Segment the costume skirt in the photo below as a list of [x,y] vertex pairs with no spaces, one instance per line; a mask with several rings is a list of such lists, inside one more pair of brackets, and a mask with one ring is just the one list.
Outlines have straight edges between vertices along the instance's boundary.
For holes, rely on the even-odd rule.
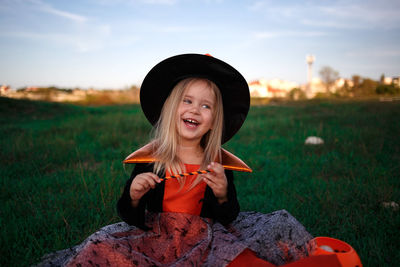
[[180,213],[147,213],[146,218],[146,224],[152,229],[145,231],[122,222],[106,226],[90,236],[81,244],[72,248],[54,253],[46,257],[38,266],[226,266],[247,248],[253,250],[257,256],[274,264],[280,265],[306,257],[311,249],[309,241],[313,238],[300,223],[284,209],[273,213],[265,214],[254,212],[241,212],[235,221],[226,227],[207,219],[198,216]]

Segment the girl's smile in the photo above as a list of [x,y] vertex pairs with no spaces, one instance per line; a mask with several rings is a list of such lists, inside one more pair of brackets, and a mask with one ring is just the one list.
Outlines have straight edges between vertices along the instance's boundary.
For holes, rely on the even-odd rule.
[[200,80],[194,82],[188,86],[184,93],[182,100],[179,104],[177,111],[178,121],[177,129],[180,137],[181,145],[188,144],[196,145],[200,143],[201,138],[212,128],[214,109],[215,95],[211,88],[209,88],[206,82]]

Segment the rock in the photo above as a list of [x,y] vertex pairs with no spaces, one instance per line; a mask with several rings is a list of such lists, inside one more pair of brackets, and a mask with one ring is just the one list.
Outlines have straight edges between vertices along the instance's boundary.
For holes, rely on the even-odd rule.
[[310,136],[305,140],[305,144],[308,145],[319,145],[324,144],[324,140],[322,138],[314,136]]
[[385,208],[390,208],[395,211],[398,211],[399,209],[399,204],[393,201],[389,202],[382,202],[382,206]]

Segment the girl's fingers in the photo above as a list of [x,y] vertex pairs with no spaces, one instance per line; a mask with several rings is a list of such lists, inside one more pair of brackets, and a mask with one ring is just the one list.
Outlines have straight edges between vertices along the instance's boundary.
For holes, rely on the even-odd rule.
[[212,188],[214,188],[216,184],[213,180],[208,177],[207,178],[204,174],[203,179],[203,181],[207,183],[207,185],[208,185]]
[[161,181],[161,180],[158,176],[153,173],[143,173],[140,177],[141,181],[142,180],[148,181],[147,182],[155,185],[155,183],[160,183]]
[[141,180],[137,182],[139,183],[138,184],[141,188],[141,190],[146,190],[150,188],[151,187],[153,187],[152,183],[147,180]]
[[204,177],[203,180],[212,190],[214,194],[217,199],[222,198],[224,198],[225,200],[227,193],[227,189],[226,185],[219,183],[214,182],[213,180],[206,177]]
[[212,162],[206,167],[213,172],[217,173],[215,174],[220,174],[224,173],[224,169],[222,165],[218,163],[214,162]]
[[227,182],[223,167],[221,165],[221,168],[213,166],[211,163],[209,166],[208,166],[211,171],[210,173],[203,174],[203,177],[205,177],[217,183],[225,183]]
[[156,174],[152,173],[148,172],[150,173],[145,173],[145,178],[148,179],[149,179],[157,183],[160,183],[161,181],[161,180]]
[[155,188],[156,184],[156,183],[160,183],[161,181],[159,177],[153,173],[148,172],[150,173],[142,173],[136,176],[131,185],[131,191],[137,192],[142,194],[147,192],[150,188]]
[[224,169],[222,165],[218,163],[214,162],[212,162],[206,167],[212,172],[204,174],[203,175],[203,181],[212,189],[214,194],[218,199],[221,198],[225,199],[226,198],[227,190],[227,179],[225,175]]
[[145,184],[146,188],[150,188],[148,187],[154,188],[156,183],[153,179],[154,178],[150,177],[149,178],[145,180]]

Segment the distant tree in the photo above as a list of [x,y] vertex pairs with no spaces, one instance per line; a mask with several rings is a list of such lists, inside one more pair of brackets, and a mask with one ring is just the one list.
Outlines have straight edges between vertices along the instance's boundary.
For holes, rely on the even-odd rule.
[[361,77],[358,75],[353,75],[352,78],[353,84],[353,88],[358,88],[361,82]]
[[352,78],[353,83],[353,87],[352,90],[355,96],[361,96],[372,95],[377,93],[376,89],[379,83],[379,82],[376,81],[369,78],[363,78],[358,75],[353,75]]
[[303,91],[299,88],[295,88],[293,89],[289,92],[287,96],[288,96],[289,99],[293,100],[297,100],[306,99],[306,95],[304,91]]
[[134,85],[133,84],[130,88],[131,92],[133,93],[133,97],[134,101],[138,103],[139,101],[140,95],[139,97],[140,92],[140,88],[138,86]]
[[350,87],[347,80],[344,81],[343,89],[347,92],[350,90]]
[[132,85],[130,88],[130,90],[135,91],[139,91],[139,87],[135,86],[137,85]]
[[328,66],[323,66],[325,67],[322,67],[319,73],[322,81],[325,84],[327,93],[330,93],[330,89],[331,87],[339,77],[339,72],[335,70]]
[[358,75],[353,75],[352,78],[353,85],[351,89],[352,93],[355,95],[359,94],[359,89],[361,82],[361,77]]
[[376,88],[376,93],[379,94],[389,94],[391,95],[398,94],[400,93],[400,89],[394,86],[396,85],[392,84],[379,84]]
[[378,82],[373,80],[369,78],[364,78],[360,87],[361,91],[360,89],[362,95],[371,95],[376,93],[376,89],[378,84]]
[[351,86],[350,86],[348,81],[346,80],[345,79],[343,86],[337,90],[336,94],[338,95],[336,96],[348,97],[353,95],[353,91]]
[[384,84],[385,80],[385,76],[383,73],[380,78],[380,84]]

